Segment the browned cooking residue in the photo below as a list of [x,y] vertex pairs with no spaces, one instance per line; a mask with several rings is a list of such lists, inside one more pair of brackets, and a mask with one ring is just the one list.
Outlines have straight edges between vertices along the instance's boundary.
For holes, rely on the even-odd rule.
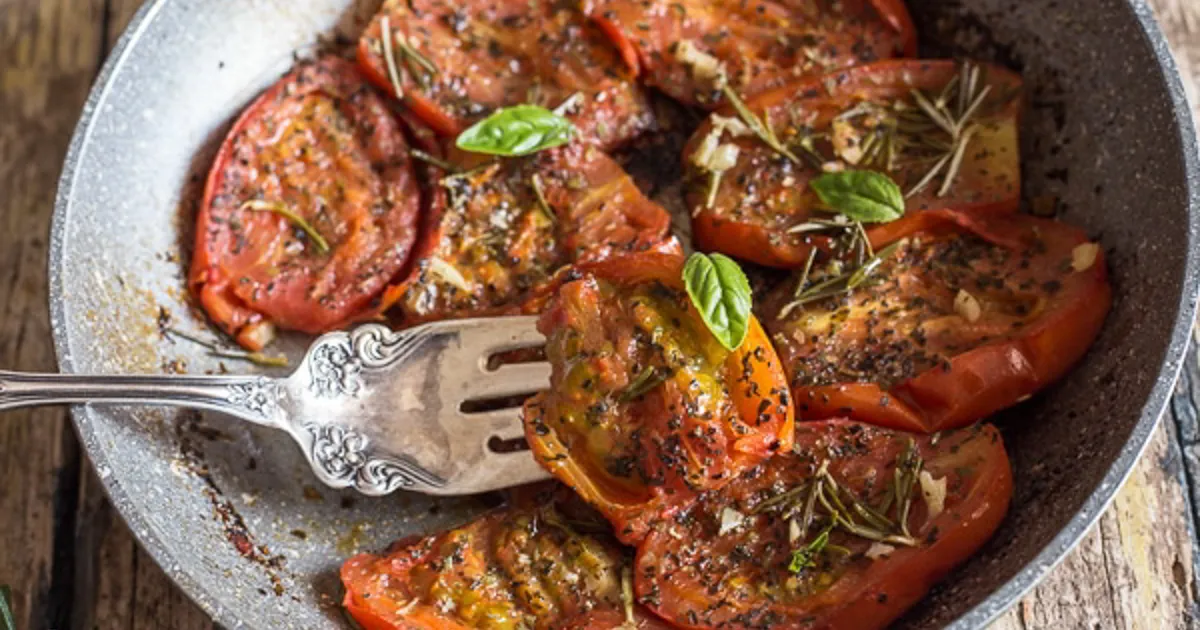
[[213,479],[205,459],[200,440],[219,439],[220,432],[204,426],[200,422],[199,414],[195,412],[183,412],[177,425],[177,432],[180,448],[180,461],[186,469],[196,475],[204,484],[203,492],[211,503],[214,517],[221,525],[227,538],[241,556],[263,568],[271,584],[271,589],[278,597],[286,593],[281,575],[286,568],[286,558],[282,555],[273,555],[267,545],[257,544],[236,507],[222,492]]

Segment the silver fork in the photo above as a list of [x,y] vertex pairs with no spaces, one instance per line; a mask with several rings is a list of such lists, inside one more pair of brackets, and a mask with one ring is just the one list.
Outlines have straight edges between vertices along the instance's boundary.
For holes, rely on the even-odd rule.
[[545,340],[535,327],[535,316],[435,322],[396,332],[378,324],[364,324],[351,331],[324,334],[313,343],[297,370],[288,377],[36,374],[0,371],[0,410],[61,403],[93,403],[167,405],[220,411],[253,423],[284,430],[298,442],[320,481],[334,488],[351,487],[367,495],[384,495],[400,488],[438,495],[470,494],[521,484],[548,477],[528,451],[496,447],[519,442],[524,437],[517,406],[470,412],[502,399],[546,389],[550,371],[548,363],[512,363],[489,368],[489,358],[498,352],[540,346]]

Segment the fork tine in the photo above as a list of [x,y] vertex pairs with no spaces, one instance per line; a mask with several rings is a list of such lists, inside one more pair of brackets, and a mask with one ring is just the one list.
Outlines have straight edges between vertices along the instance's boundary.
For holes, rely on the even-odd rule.
[[551,370],[550,364],[545,362],[502,365],[495,370],[482,374],[463,383],[463,389],[466,399],[473,400],[504,397],[541,391],[548,387]]
[[545,338],[536,328],[538,316],[519,316],[478,319],[462,321],[463,326],[461,334],[464,348],[480,352],[484,360],[492,354],[525,347],[537,347],[545,344]]
[[468,414],[464,414],[466,417],[465,422],[474,424],[491,429],[486,438],[494,436],[504,440],[511,440],[524,437],[524,431],[521,419],[521,407],[515,407]]

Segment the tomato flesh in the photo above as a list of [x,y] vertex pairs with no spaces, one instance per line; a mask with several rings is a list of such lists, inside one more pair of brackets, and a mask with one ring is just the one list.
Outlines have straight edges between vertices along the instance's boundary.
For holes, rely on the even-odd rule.
[[[197,220],[195,248],[189,283],[213,321],[245,346],[257,350],[269,339],[270,325],[314,334],[338,327],[367,309],[404,265],[415,239],[421,199],[402,129],[385,104],[347,61],[329,57],[300,65],[261,96],[242,115],[223,142],[210,173]],[[327,253],[293,221],[270,208],[282,208],[304,219],[329,244]]]
[[[994,426],[982,425],[943,434],[937,440],[845,421],[798,424],[792,453],[774,457],[720,490],[707,492],[675,518],[658,523],[638,549],[634,583],[639,601],[681,628],[774,628],[868,630],[884,627],[922,597],[945,573],[968,558],[991,536],[1004,516],[1012,494],[1011,469],[1000,437]],[[931,484],[928,498],[919,479],[923,470]],[[835,513],[854,526],[832,525]],[[816,540],[827,531],[827,545]]]
[[[787,282],[763,303],[763,317],[789,374],[801,417],[817,419],[846,415],[862,421],[914,431],[934,431],[963,426],[1022,400],[1065,374],[1084,353],[1100,330],[1112,299],[1103,252],[1078,229],[1059,222],[1022,215],[999,216],[947,211],[930,211],[879,229],[875,238],[878,248],[902,238],[904,244],[884,262],[872,281],[852,292],[788,310],[796,285]],[[1090,249],[1092,257],[1075,258]]]
[[[440,134],[454,137],[469,125],[501,107],[527,103],[556,108],[577,93],[578,103],[565,113],[574,121],[582,137],[608,148],[618,146],[653,127],[654,119],[647,98],[604,35],[570,3],[506,1],[387,0],[360,40],[359,60],[369,77],[389,94],[395,94],[382,43],[382,22],[385,18],[397,44],[392,47],[405,103]],[[400,42],[405,42],[433,66],[432,72],[405,52]]]
[[699,490],[721,486],[742,471],[790,445],[794,417],[785,377],[760,325],[752,319],[745,343],[732,353],[717,343],[693,307],[681,281],[682,256],[644,254],[580,266],[577,279],[561,286],[543,316],[539,328],[548,336],[547,356],[552,366],[551,389],[528,401],[525,411],[526,435],[536,457],[554,476],[568,484],[612,522],[619,539],[630,544],[640,539],[653,521],[670,514]]
[[[828,231],[798,231],[813,218],[829,218],[809,182],[830,169],[876,170],[887,173],[907,195],[906,211],[947,208],[1009,213],[1017,210],[1021,191],[1018,131],[1022,84],[1018,76],[997,66],[976,64],[966,67],[951,61],[890,60],[853,68],[814,80],[795,83],[751,99],[746,106],[758,115],[766,115],[779,139],[797,157],[796,163],[772,149],[753,134],[722,132],[716,126],[722,118],[711,117],[697,130],[684,152],[686,192],[697,248],[722,252],[768,266],[789,268],[805,265],[812,247],[827,244]],[[933,102],[946,93],[951,117],[957,117],[959,86],[967,82],[975,87],[962,90],[964,109],[961,157],[954,156],[958,142],[924,113],[913,92],[918,89]],[[715,135],[719,143],[738,148],[737,163],[722,172],[714,194],[711,170],[696,162],[708,138]],[[972,113],[967,95],[980,100]],[[953,168],[956,176],[947,183],[946,174]]]
[[461,165],[465,172],[448,178],[441,171],[434,175],[436,190],[434,208],[417,249],[412,275],[394,291],[400,319],[404,325],[436,319],[537,311],[557,272],[568,265],[662,247],[672,247],[668,235],[670,219],[665,210],[644,196],[617,163],[594,147],[580,142],[525,158],[493,161],[454,151],[449,159]]
[[[753,0],[588,0],[583,9],[611,37],[630,66],[640,70],[642,80],[684,103],[712,108],[723,102],[719,90],[714,87],[712,62],[720,64],[731,85],[743,98],[803,77],[818,75],[837,68],[916,52],[915,32],[904,4],[897,0]],[[712,61],[697,63],[689,48]]]
[[[579,523],[558,506],[554,491],[541,493],[543,500],[499,508],[462,527],[394,546],[387,555],[362,554],[349,559],[341,569],[347,611],[368,630],[452,630],[460,629],[515,630],[520,628],[598,630],[619,628],[629,620],[622,594],[622,572],[628,581],[631,558],[605,534],[593,533],[601,521]],[[667,628],[640,607],[633,607],[631,628]]]

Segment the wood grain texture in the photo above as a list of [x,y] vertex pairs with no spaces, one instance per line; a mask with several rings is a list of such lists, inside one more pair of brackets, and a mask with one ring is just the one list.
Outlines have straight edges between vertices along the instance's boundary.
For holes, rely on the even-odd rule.
[[[4,211],[0,218],[0,366],[26,370],[54,370],[54,361],[49,329],[44,269],[47,251],[47,236],[58,174],[67,143],[96,68],[102,40],[98,26],[103,10],[103,0],[45,0],[41,2],[0,1],[0,192]],[[0,419],[0,501],[3,513],[0,530],[0,581],[13,585],[15,615],[21,628],[64,627],[66,611],[53,602],[70,589],[71,546],[54,546],[73,526],[74,506],[70,500],[77,482],[80,458],[74,437],[62,409],[41,409],[4,414]]]
[[[89,630],[211,630],[215,625],[178,591],[139,546],[104,496],[97,478],[85,462],[60,409],[0,414],[0,577],[0,583],[13,584],[20,629]],[[47,321],[44,269],[46,238],[55,184],[69,135],[99,62],[141,2],[137,0],[0,0],[0,189],[5,195],[0,220],[0,366],[33,371],[54,368]],[[1149,450],[1110,509],[1080,545],[1036,590],[994,624],[992,630],[1198,628],[1193,518],[1200,518],[1200,430],[1196,410],[1200,400],[1200,364],[1192,351],[1170,415],[1154,437]],[[1151,0],[1171,41],[1192,96],[1200,95],[1200,0]]]

